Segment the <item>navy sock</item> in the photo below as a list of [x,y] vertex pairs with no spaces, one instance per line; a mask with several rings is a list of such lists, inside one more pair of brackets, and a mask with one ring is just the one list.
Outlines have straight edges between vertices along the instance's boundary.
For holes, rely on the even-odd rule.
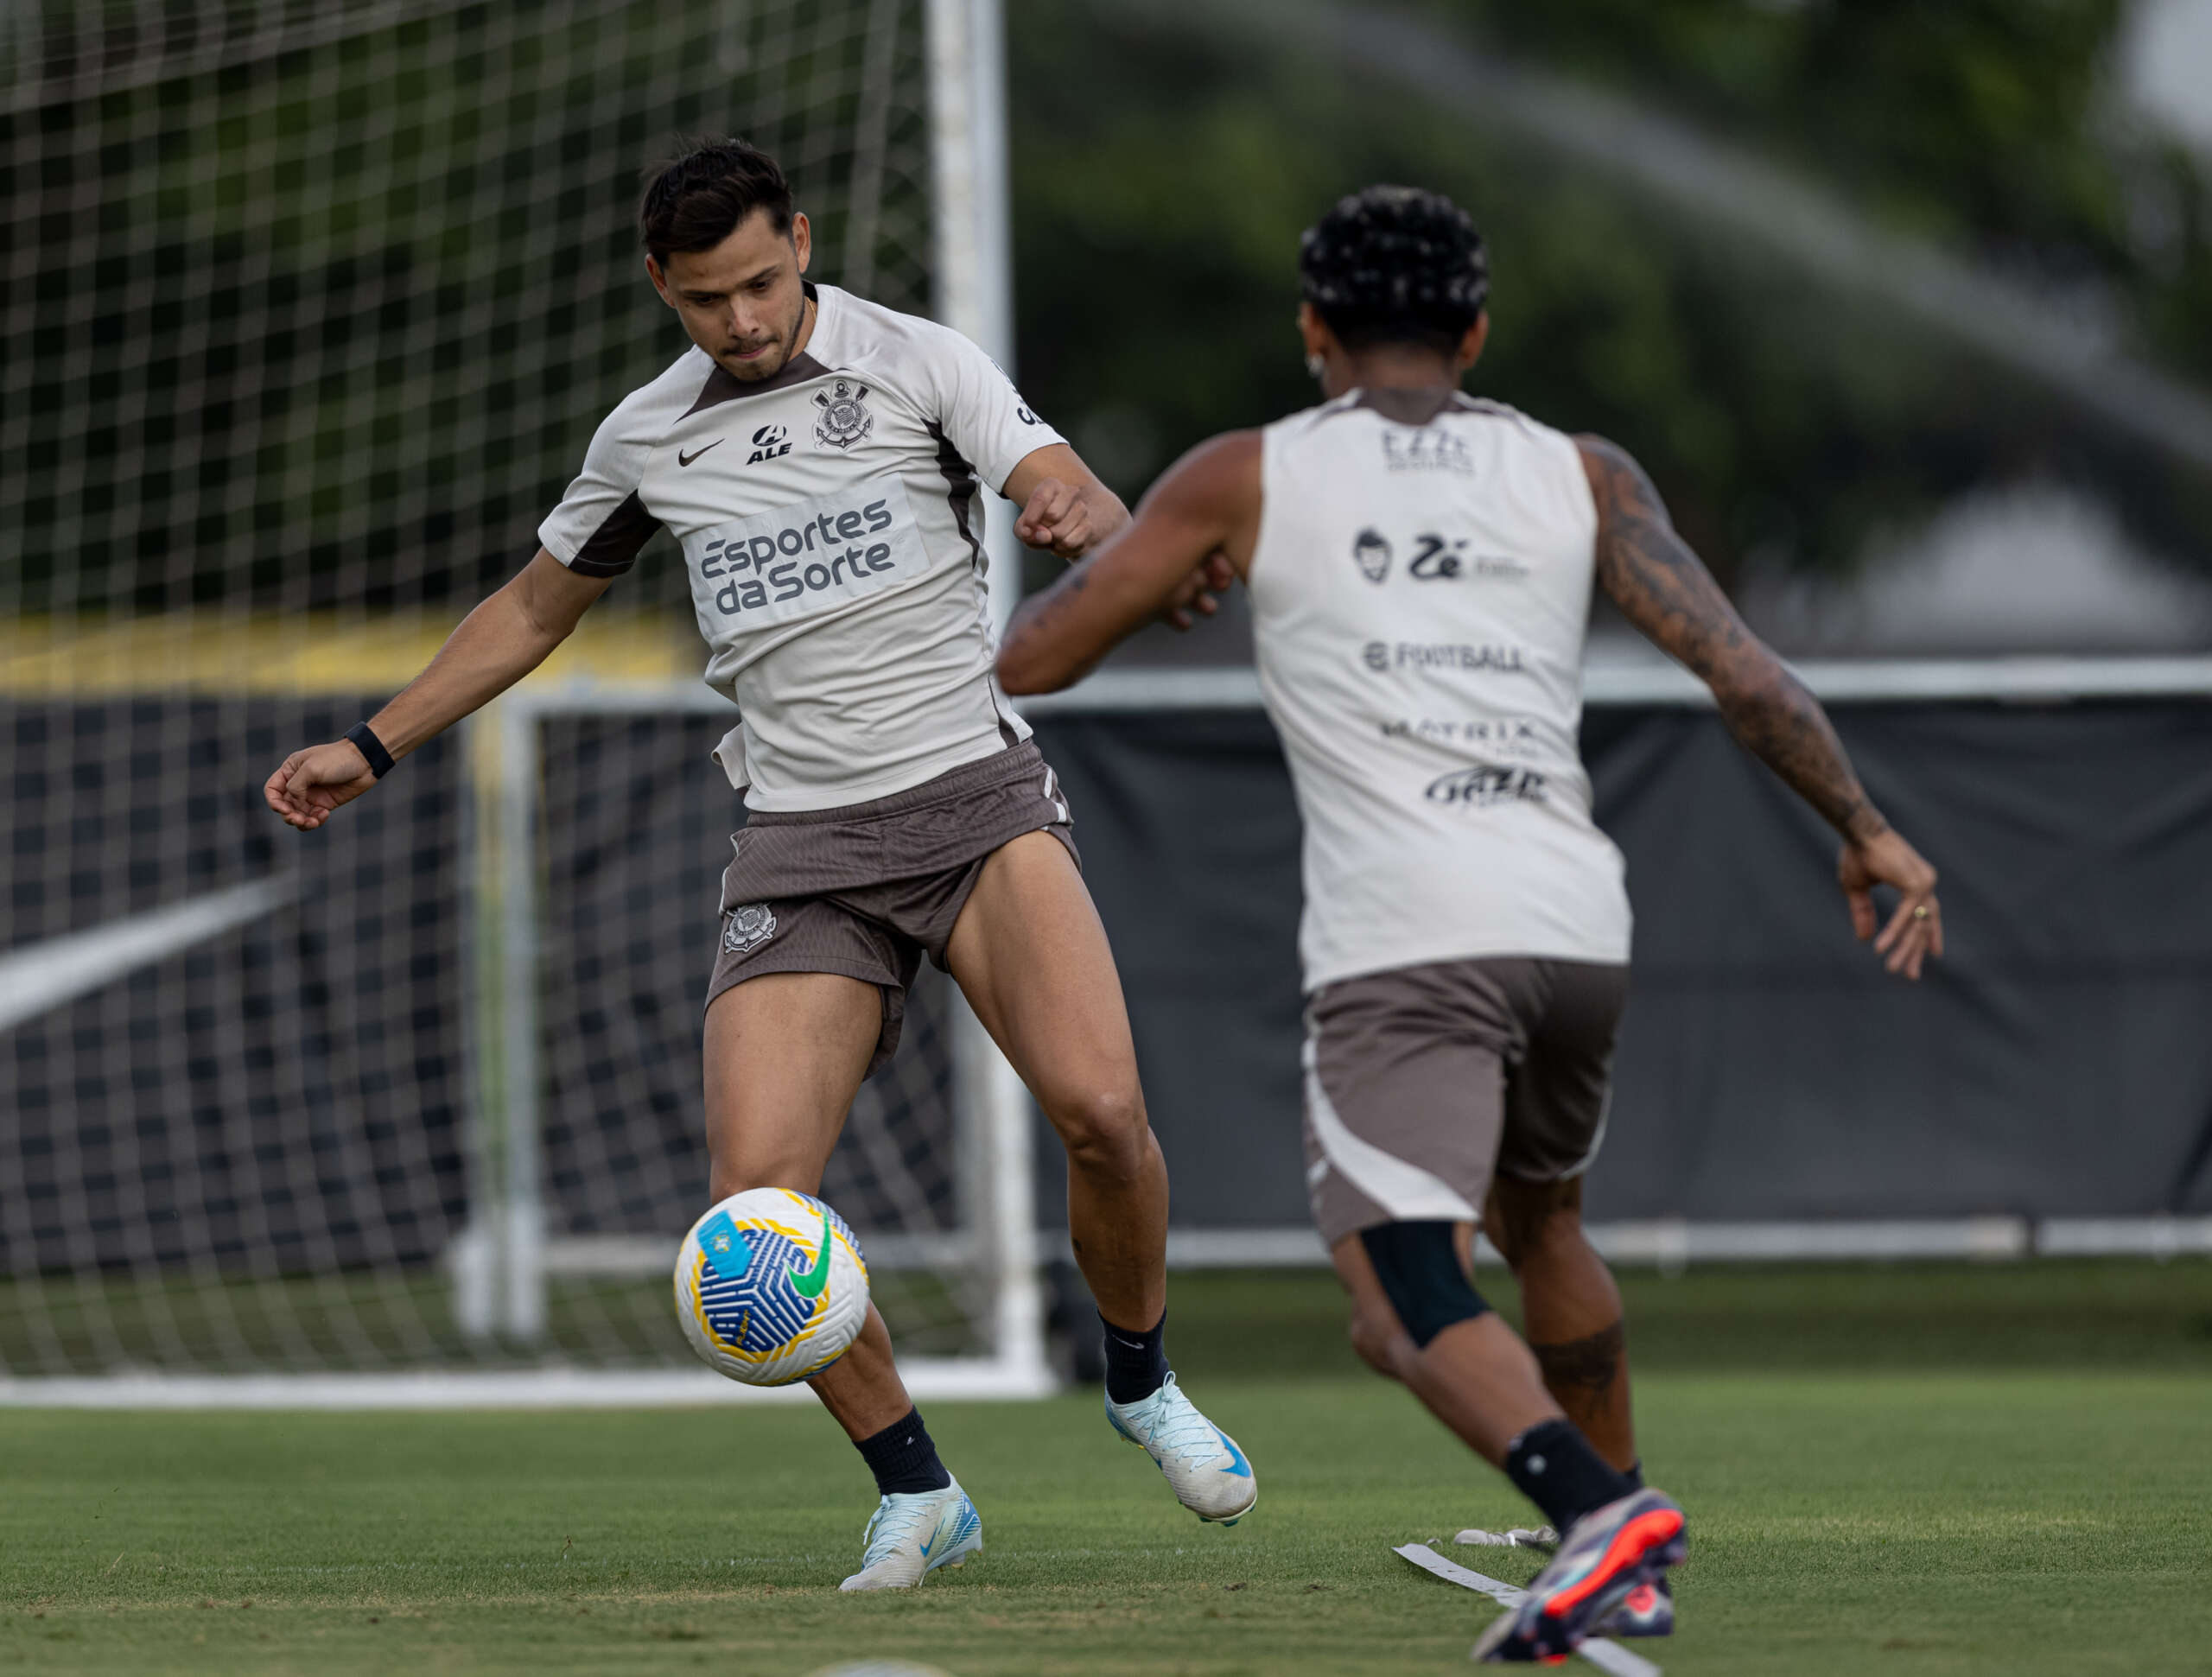
[[1503,1469],[1519,1490],[1542,1510],[1551,1524],[1564,1535],[1584,1515],[1635,1490],[1630,1480],[1605,1462],[1573,1424],[1562,1418],[1541,1422],[1521,1433],[1510,1445]]
[[1170,1371],[1164,1348],[1165,1314],[1149,1331],[1136,1332],[1116,1326],[1101,1316],[1106,1364],[1105,1382],[1108,1397],[1117,1404],[1133,1403],[1153,1394],[1163,1385]]
[[950,1475],[943,1465],[917,1408],[911,1408],[904,1417],[873,1436],[855,1444],[874,1477],[880,1494],[918,1493],[944,1489],[951,1483]]

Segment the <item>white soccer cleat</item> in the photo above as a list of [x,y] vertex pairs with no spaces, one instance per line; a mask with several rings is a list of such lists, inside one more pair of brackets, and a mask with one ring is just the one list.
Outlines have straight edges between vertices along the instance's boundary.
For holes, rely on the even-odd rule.
[[929,1573],[941,1567],[956,1567],[982,1549],[980,1516],[956,1479],[943,1490],[916,1494],[897,1493],[883,1496],[866,1529],[861,1569],[840,1584],[842,1591],[910,1589],[919,1585]]
[[1182,1391],[1172,1372],[1159,1390],[1145,1399],[1122,1406],[1108,1398],[1104,1406],[1109,1421],[1125,1439],[1144,1448],[1160,1467],[1181,1503],[1204,1521],[1233,1526],[1257,1503],[1256,1482],[1249,1462],[1233,1439],[1206,1419]]

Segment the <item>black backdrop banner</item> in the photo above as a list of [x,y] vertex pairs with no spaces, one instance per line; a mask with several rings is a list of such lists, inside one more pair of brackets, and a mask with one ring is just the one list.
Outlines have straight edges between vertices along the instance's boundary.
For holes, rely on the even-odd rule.
[[[1918,986],[1890,977],[1850,934],[1827,827],[1700,710],[1592,708],[1583,732],[1601,823],[1625,852],[1636,922],[1632,985],[1608,1139],[1589,1182],[1592,1217],[1724,1220],[2135,1215],[2212,1211],[2212,702],[2174,699],[2044,705],[1970,702],[1853,705],[1832,710],[1872,797],[1942,873],[1948,954]],[[1257,711],[1042,715],[1035,726],[1072,799],[1088,877],[1121,962],[1153,1121],[1169,1159],[1179,1227],[1278,1227],[1306,1220],[1299,1139],[1298,822],[1273,728]],[[1040,1151],[1040,1217],[1061,1220],[1057,1147]]]

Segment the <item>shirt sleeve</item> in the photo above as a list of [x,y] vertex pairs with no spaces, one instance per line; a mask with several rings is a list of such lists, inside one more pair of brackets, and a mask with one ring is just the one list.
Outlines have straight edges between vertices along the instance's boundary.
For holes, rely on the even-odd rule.
[[956,331],[940,327],[936,352],[931,357],[939,426],[947,438],[990,487],[1000,492],[1021,460],[1039,448],[1063,442],[1065,439],[1036,415],[1006,374],[981,348]]
[[660,527],[660,521],[646,510],[638,487],[655,438],[646,404],[632,401],[617,409],[600,427],[588,450],[583,467],[556,507],[539,527],[539,538],[544,549],[577,575],[614,577],[631,569],[640,549]]

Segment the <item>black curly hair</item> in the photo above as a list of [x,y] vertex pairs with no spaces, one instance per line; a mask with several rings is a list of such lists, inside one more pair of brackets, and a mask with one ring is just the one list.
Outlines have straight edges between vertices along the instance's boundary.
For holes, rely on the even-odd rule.
[[792,190],[777,162],[766,152],[741,139],[686,141],[681,153],[649,169],[639,211],[641,240],[655,261],[664,266],[671,252],[710,251],[757,210],[766,209],[775,232],[788,233],[794,216]]
[[1483,311],[1489,285],[1484,242],[1465,213],[1444,195],[1417,188],[1376,184],[1343,199],[1301,236],[1300,259],[1302,295],[1348,350],[1357,352],[1384,344],[1411,343],[1450,355]]

